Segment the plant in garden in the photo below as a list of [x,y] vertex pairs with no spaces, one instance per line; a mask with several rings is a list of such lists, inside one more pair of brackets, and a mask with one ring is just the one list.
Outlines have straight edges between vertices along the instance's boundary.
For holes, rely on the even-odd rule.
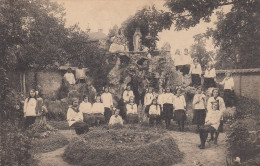
[[9,121],[4,121],[6,122],[1,122],[1,128],[0,126],[1,131],[0,142],[0,154],[1,156],[0,161],[1,165],[10,165],[33,166],[37,165],[36,161],[33,158],[31,148],[32,150],[31,140],[28,136],[24,134],[21,130],[12,123]]
[[237,121],[232,126],[232,128],[228,136],[228,140],[229,145],[228,149],[231,154],[232,157],[240,157],[242,161],[246,161],[246,160],[250,159],[256,155],[256,147],[252,141],[251,141],[249,132],[246,126],[241,122]]

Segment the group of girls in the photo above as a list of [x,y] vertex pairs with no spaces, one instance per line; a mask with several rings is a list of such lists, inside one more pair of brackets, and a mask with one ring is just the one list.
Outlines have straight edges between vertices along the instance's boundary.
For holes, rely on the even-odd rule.
[[176,94],[174,95],[169,87],[168,87],[164,90],[163,88],[160,93],[161,94],[158,94],[154,93],[152,88],[148,88],[148,93],[145,94],[144,101],[144,110],[145,114],[149,119],[150,124],[153,124],[155,119],[158,125],[161,119],[165,120],[166,128],[169,129],[170,125],[171,119],[177,121],[179,128],[180,132],[184,130],[184,122],[186,119],[186,103],[185,98],[182,94],[182,89],[179,87],[176,88]]
[[[206,67],[206,69],[204,75],[204,82],[203,86],[206,90],[209,88],[215,88],[217,87],[217,83],[224,86],[224,100],[226,104],[227,107],[231,107],[234,106],[234,80],[232,76],[230,71],[228,71],[225,73],[225,77],[222,82],[217,82],[216,77],[216,72],[214,66],[211,62],[209,62]],[[201,66],[199,63],[197,58],[195,58],[194,57],[193,62],[191,65],[190,72],[189,72],[191,75],[192,83],[191,85],[195,87],[200,86],[201,86],[201,79],[202,73]]]

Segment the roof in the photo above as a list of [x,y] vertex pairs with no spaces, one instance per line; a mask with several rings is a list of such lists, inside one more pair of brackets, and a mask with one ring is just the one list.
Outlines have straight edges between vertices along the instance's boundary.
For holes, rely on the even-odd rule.
[[87,34],[89,35],[89,39],[92,40],[101,40],[106,39],[107,36],[102,32],[98,31],[100,32],[95,32]]
[[220,73],[227,73],[225,72],[230,71],[232,73],[259,73],[260,72],[260,68],[253,68],[251,69],[238,69],[224,70],[216,70],[216,73],[222,74]]

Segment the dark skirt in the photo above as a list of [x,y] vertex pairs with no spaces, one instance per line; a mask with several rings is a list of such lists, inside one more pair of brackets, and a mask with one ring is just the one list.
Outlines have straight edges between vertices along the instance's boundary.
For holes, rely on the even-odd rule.
[[183,72],[182,70],[183,76],[189,74],[190,69],[190,65],[183,65]]
[[162,117],[164,119],[172,119],[173,117],[173,104],[163,104],[163,108]]
[[196,87],[201,85],[201,79],[199,74],[191,74],[192,83],[193,84],[191,85]]
[[229,89],[225,89],[224,92],[224,98],[225,106],[228,107],[232,107],[234,104],[234,91],[233,91]]
[[88,125],[84,122],[76,122],[70,127],[74,128],[77,135],[83,134],[88,132],[89,130]]
[[127,122],[130,123],[138,123],[139,122],[138,118],[138,114],[127,114]]
[[25,121],[25,129],[26,129],[31,125],[35,123],[36,117],[37,116],[26,116]]
[[174,113],[174,120],[177,121],[185,121],[186,119],[186,114],[184,110],[175,110]]
[[204,78],[204,88],[207,89],[213,87],[215,88],[216,87],[216,83],[214,79],[215,78]]
[[151,105],[147,105],[146,107],[145,105],[145,114],[148,115],[149,115],[149,110]]
[[161,116],[160,115],[156,115],[152,114],[151,116],[150,114],[149,123],[150,125],[155,123],[153,122],[156,121],[156,124],[159,124],[161,119]]
[[176,66],[176,71],[184,72],[183,71],[183,65],[180,65]]
[[204,125],[206,116],[206,113],[205,109],[195,109],[193,113],[193,124],[202,125]]
[[112,115],[112,110],[109,109],[111,108],[105,107],[105,109],[104,114],[106,123],[108,123],[110,119],[110,118]]
[[95,119],[94,115],[85,113],[83,113],[83,121],[90,125],[91,124],[95,123]]
[[96,121],[99,120],[102,124],[105,120],[105,116],[103,114],[99,114],[97,113],[93,115],[94,120]]

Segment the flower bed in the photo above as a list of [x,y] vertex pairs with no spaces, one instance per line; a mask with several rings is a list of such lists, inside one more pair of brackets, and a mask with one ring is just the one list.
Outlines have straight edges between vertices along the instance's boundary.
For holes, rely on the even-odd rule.
[[168,136],[165,131],[161,129],[142,127],[125,127],[121,129],[112,129],[98,128],[77,139],[72,141],[66,149],[63,156],[66,161],[72,164],[85,165],[104,165],[108,166],[127,165],[147,165],[151,166],[156,165],[171,165],[177,163],[181,161],[183,157],[183,153],[179,151],[179,150],[172,137]]

